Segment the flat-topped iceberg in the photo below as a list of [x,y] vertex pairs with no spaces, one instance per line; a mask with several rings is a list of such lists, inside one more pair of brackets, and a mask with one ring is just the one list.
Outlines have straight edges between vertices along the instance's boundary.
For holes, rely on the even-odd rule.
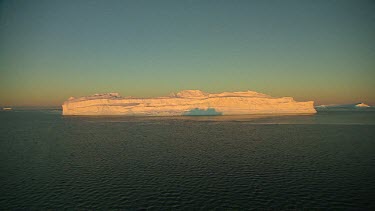
[[63,115],[139,115],[162,116],[189,115],[229,115],[252,114],[305,114],[316,113],[313,101],[301,102],[297,102],[291,97],[274,98],[265,94],[259,93],[253,91],[213,93],[208,93],[198,90],[185,90],[177,93],[173,93],[166,97],[146,98],[122,97],[117,93],[97,94],[90,96],[77,98],[71,97],[62,105],[63,111]]

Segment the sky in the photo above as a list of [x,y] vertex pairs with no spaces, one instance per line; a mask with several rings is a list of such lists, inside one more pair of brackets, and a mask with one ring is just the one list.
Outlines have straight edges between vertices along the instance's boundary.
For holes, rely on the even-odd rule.
[[98,93],[117,92],[124,96],[152,97],[163,96],[186,89],[198,89],[208,92],[238,91],[251,90],[277,97],[290,96],[299,101],[314,100],[316,105],[362,102],[375,106],[375,1],[369,0],[231,0],[136,0],[132,1],[118,0],[97,1],[93,0],[1,0],[0,5],[0,106],[58,106],[71,96],[78,97]]

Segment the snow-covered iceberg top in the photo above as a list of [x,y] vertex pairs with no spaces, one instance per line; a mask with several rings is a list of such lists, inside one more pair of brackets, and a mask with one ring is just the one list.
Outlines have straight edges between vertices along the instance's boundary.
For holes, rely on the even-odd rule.
[[108,99],[121,98],[120,94],[118,93],[105,93],[103,94],[95,94],[91,96],[81,97],[79,98],[71,97],[67,100],[72,101],[83,101],[87,100],[104,99]]
[[168,96],[163,97],[147,98],[122,97],[117,93],[96,94],[91,96],[76,98],[72,97],[63,103],[63,115],[156,115],[163,116],[172,115],[203,114],[214,115],[212,114],[225,115],[250,114],[291,113],[317,113],[313,105],[313,101],[303,102],[296,102],[293,98],[289,97],[275,98],[268,95],[252,91],[214,93],[207,93],[200,90],[184,90],[177,93],[173,93]]

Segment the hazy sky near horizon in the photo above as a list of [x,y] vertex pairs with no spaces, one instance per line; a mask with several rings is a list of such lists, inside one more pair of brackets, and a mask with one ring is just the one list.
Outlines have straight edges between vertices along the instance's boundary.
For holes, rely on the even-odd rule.
[[49,105],[59,105],[70,96],[81,96],[107,92],[118,92],[123,96],[135,96],[146,97],[159,96],[185,89],[199,89],[210,92],[253,90],[275,96],[291,96],[298,100],[313,100],[318,104],[349,103],[364,102],[375,106],[375,1],[355,0],[253,0],[184,0],[180,1],[144,0],[125,1],[65,0],[2,0],[0,4],[0,106]]

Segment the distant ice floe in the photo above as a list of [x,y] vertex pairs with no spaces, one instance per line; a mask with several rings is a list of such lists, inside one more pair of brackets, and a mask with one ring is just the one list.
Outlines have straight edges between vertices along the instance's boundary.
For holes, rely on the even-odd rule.
[[365,108],[369,108],[370,106],[366,104],[362,103],[360,103],[356,105],[356,107]]
[[194,115],[228,115],[251,114],[278,114],[282,113],[289,114],[302,114],[317,113],[313,105],[314,101],[302,102],[297,102],[291,97],[286,97],[276,98],[260,93],[252,91],[213,93],[207,93],[200,90],[184,90],[177,93],[173,93],[168,96],[163,97],[149,98],[121,97],[118,93],[113,93],[97,94],[90,96],[76,98],[74,97],[69,98],[62,106],[63,110],[63,115],[134,115],[157,116]]
[[354,104],[342,104],[324,105],[317,106],[314,108],[318,111],[333,110],[331,111],[336,110],[340,111],[343,110],[350,110],[354,111],[359,110],[371,110],[375,108],[363,103],[356,103]]

